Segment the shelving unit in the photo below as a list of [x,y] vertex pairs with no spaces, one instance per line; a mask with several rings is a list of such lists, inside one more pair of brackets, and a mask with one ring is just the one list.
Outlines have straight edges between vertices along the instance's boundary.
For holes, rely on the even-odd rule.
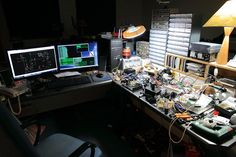
[[[187,75],[190,75],[190,73],[189,72],[185,72],[185,63],[189,61],[200,64],[204,65],[204,73],[202,77],[200,77],[196,75],[194,76],[194,73],[192,73],[191,72],[191,76],[199,78],[199,79],[206,80],[208,77],[208,75],[210,67],[214,67],[218,68],[222,71],[227,71],[225,72],[230,73],[231,76],[236,76],[236,68],[225,65],[220,65],[215,62],[208,62],[200,60],[187,57],[174,54],[170,53],[166,53],[165,60],[165,67],[169,67],[173,70]],[[170,57],[174,58],[173,61],[169,61]]]
[[213,67],[218,68],[218,76],[220,77],[229,78],[235,80],[236,76],[236,68],[225,65],[221,65],[216,63],[217,62],[211,62],[209,63],[210,67]]
[[[168,53],[166,53],[165,63],[165,67],[169,67],[173,70],[187,75],[192,75],[190,76],[195,77],[202,80],[206,80],[208,76],[209,68],[210,67],[209,62],[207,62],[191,58],[174,54]],[[191,62],[200,64],[204,65],[204,69],[203,76],[199,76],[194,74],[195,73],[186,72],[185,70],[186,62],[189,62],[187,61],[191,61]],[[172,58],[173,60],[171,61],[168,59]]]
[[225,65],[221,65],[216,63],[217,62],[210,62],[209,65],[214,67],[226,70],[234,72],[236,72],[236,68]]

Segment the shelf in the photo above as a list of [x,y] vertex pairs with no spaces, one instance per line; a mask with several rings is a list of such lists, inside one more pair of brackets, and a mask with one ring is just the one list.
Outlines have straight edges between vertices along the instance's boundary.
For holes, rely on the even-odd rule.
[[176,57],[187,60],[195,62],[202,64],[205,64],[206,65],[210,63],[208,62],[196,59],[183,56],[175,55],[177,54],[166,53],[166,55],[168,55]]
[[173,71],[186,75],[196,79],[205,81],[207,79],[202,76],[198,76],[193,73],[181,71],[182,70],[175,69],[168,66],[165,66],[171,68]]
[[[194,58],[190,58],[185,56],[182,56],[170,53],[166,53],[166,58],[165,65],[166,67],[170,67],[173,70],[181,73],[185,75],[188,75],[197,79],[202,80],[206,80],[208,78],[209,66],[209,62],[204,61],[195,59]],[[185,72],[185,65],[186,61],[189,61],[204,65],[204,71],[203,75],[205,76],[199,76],[194,73],[190,72]],[[175,57],[180,59],[180,62],[179,67],[171,67],[169,64],[168,66],[169,62],[169,61],[166,60],[169,58],[171,58],[167,56]]]
[[216,63],[217,62],[210,62],[209,65],[215,67],[227,70],[231,71],[236,72],[236,68],[225,65],[221,65]]

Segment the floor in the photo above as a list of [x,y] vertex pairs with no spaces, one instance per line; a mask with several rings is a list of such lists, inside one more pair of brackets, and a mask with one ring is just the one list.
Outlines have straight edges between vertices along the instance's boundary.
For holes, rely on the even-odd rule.
[[[82,104],[71,107],[65,108],[42,114],[38,116],[42,124],[46,125],[46,128],[42,135],[42,139],[53,133],[65,133],[86,140],[96,143],[102,150],[105,157],[162,157],[167,156],[168,144],[169,144],[168,139],[167,131],[151,119],[141,112],[137,111],[131,106],[119,107],[108,103],[107,100],[99,100],[99,101]],[[174,157],[185,156],[185,151],[183,145],[173,145]]]

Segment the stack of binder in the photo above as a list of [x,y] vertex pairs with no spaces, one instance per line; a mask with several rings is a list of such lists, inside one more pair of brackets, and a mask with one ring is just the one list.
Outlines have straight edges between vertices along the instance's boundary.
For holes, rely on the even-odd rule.
[[193,74],[201,77],[204,75],[204,70],[205,68],[203,64],[193,63],[195,62],[188,62],[190,63],[186,63],[186,68],[185,66],[186,70],[184,70],[191,73],[195,73]]
[[137,41],[136,44],[136,54],[142,58],[144,58],[142,59],[148,58],[149,54],[149,42],[147,41]]
[[189,46],[191,36],[192,20],[193,15],[191,14],[170,14],[169,25],[168,32],[167,51],[169,53],[171,53],[184,56],[188,56]]
[[149,57],[151,61],[154,65],[164,65],[165,56],[166,50],[167,41],[168,33],[169,17],[170,11],[169,9],[162,9],[158,10],[154,10],[153,12],[152,19],[152,24],[150,32],[149,47]]

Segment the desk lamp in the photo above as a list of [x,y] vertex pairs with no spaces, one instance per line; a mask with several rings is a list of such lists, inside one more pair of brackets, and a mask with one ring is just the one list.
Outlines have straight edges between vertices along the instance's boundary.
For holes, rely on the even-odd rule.
[[224,4],[207,22],[202,26],[205,27],[224,27],[224,33],[225,35],[219,52],[217,56],[216,63],[223,65],[227,63],[228,61],[229,40],[229,37],[234,28],[235,26],[236,28],[236,0],[229,0],[224,3]]
[[[140,25],[138,26],[131,26],[126,29],[123,33],[123,38],[126,39],[132,39],[132,44],[134,44],[134,40],[133,42],[134,38],[135,38],[139,36],[140,36],[145,33],[146,30],[144,26]],[[131,54],[130,49],[129,47],[125,47],[123,51],[123,57],[129,57]]]
[[127,30],[123,32],[123,38],[126,39],[132,39],[139,36],[143,34],[146,30],[144,26],[140,25],[141,26],[135,26],[137,27],[133,26],[128,27],[128,29]]

